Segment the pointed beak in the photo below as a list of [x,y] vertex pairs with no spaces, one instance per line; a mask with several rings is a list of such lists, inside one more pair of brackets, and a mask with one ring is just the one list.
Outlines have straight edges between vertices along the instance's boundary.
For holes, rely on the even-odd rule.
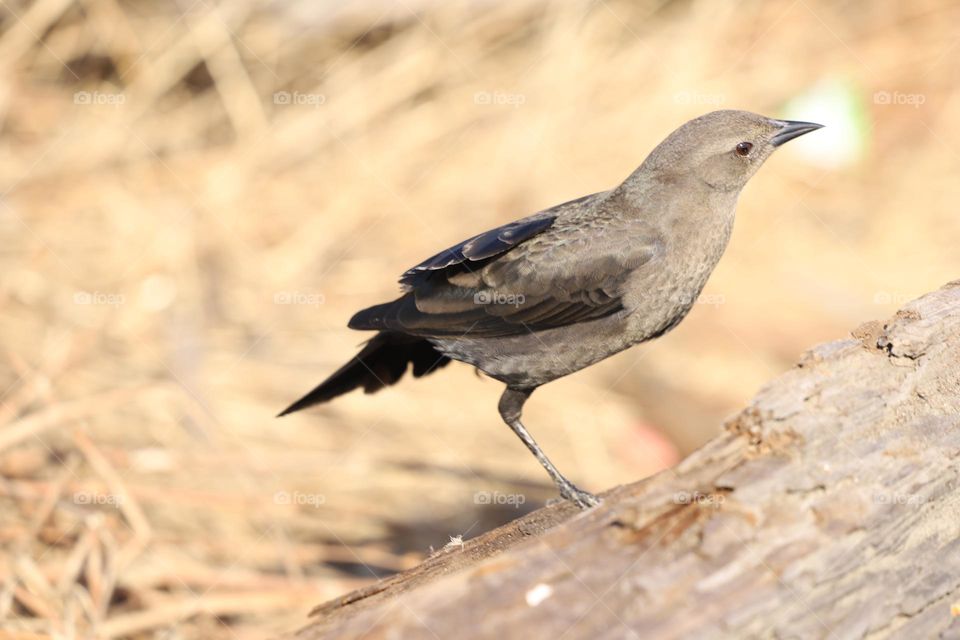
[[776,147],[807,133],[814,131],[824,126],[816,123],[797,121],[777,120],[773,122],[781,126],[780,130],[771,138],[770,144]]

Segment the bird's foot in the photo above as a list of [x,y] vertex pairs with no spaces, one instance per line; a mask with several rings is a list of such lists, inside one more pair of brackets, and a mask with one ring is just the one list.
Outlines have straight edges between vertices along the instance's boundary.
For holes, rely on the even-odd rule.
[[560,494],[563,498],[569,500],[575,504],[581,509],[587,509],[599,505],[601,501],[598,497],[586,491],[580,489],[570,482],[566,482],[559,484]]

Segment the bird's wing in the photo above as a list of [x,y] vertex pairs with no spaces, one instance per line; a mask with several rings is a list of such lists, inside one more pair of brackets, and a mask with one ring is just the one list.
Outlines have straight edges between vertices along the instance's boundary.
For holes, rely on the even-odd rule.
[[408,292],[398,300],[361,311],[350,322],[351,327],[361,329],[390,329],[416,335],[435,337],[466,334],[487,337],[517,335],[601,318],[622,311],[622,287],[630,273],[653,260],[662,246],[657,233],[635,220],[619,220],[614,216],[585,228],[575,220],[552,220],[549,228],[478,264],[473,269],[451,268],[464,266],[465,259],[438,268],[427,278],[419,277],[408,282]]
[[560,204],[543,211],[474,236],[440,252],[406,271],[399,280],[405,291],[411,291],[433,280],[450,276],[458,273],[475,271],[492,259],[509,251],[520,244],[550,228],[561,212],[582,207],[605,196],[608,192],[599,192]]

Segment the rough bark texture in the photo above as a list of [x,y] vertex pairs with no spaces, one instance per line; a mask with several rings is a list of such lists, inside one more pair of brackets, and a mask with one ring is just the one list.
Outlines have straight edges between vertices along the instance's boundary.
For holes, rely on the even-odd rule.
[[725,433],[672,469],[636,484],[609,490],[601,507],[580,514],[566,504],[549,507],[434,556],[415,569],[317,608],[315,621],[291,637],[314,638],[754,638],[960,637],[960,488],[957,481],[960,452],[960,280],[907,305],[886,323],[870,322],[853,331],[853,337],[814,347],[797,366],[762,389],[751,405],[727,423]]

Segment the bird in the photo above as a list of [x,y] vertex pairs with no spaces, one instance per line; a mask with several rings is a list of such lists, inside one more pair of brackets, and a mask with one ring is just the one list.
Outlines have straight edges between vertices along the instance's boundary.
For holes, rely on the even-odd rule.
[[415,378],[427,375],[457,360],[468,364],[506,385],[498,404],[499,415],[539,461],[563,497],[585,510],[600,503],[599,497],[576,486],[556,468],[521,421],[523,406],[535,389],[672,330],[689,313],[728,244],[741,189],[779,146],[823,126],[815,123],[772,118],[741,110],[718,110],[690,120],[669,134],[623,182],[611,189],[571,200],[471,237],[440,252],[402,273],[399,298],[358,311],[347,323],[351,329],[375,332],[355,357],[278,415],[286,415],[329,400],[358,388],[370,394],[399,381],[409,368]]

